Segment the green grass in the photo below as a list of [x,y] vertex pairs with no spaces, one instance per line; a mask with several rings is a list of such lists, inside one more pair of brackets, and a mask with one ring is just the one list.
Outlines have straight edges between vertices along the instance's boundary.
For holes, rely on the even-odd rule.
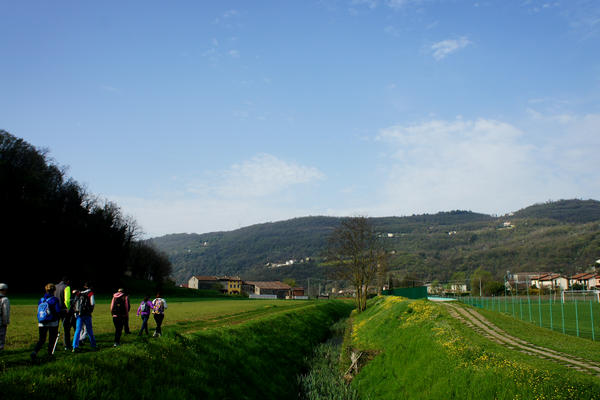
[[[168,304],[163,325],[163,330],[175,329],[182,333],[198,330],[225,324],[232,324],[272,313],[276,311],[302,307],[313,303],[308,301],[225,299],[178,299],[174,302],[167,299]],[[37,300],[30,299],[27,305],[11,303],[11,322],[9,326],[6,341],[5,352],[9,354],[17,353],[25,360],[24,350],[30,350],[37,341],[38,335],[38,329],[36,317],[37,305]],[[99,300],[93,314],[93,328],[100,346],[111,346],[114,338],[114,327],[110,310],[110,300],[103,301]],[[141,326],[141,319],[135,315],[142,298],[131,298],[130,327],[133,332],[137,332]],[[135,338],[125,335],[122,340],[126,343],[134,342]],[[152,317],[149,322],[149,327],[154,328],[154,322]]]
[[[353,314],[353,329],[345,344],[345,349],[366,352],[368,358],[372,358],[354,379],[351,385],[359,392],[360,398],[393,399],[429,399],[433,398],[456,399],[551,399],[600,398],[600,382],[598,378],[570,370],[557,364],[507,349],[484,338],[450,316],[442,305],[422,300],[410,301],[394,297],[376,298],[365,313]],[[571,338],[586,345],[589,341]]]
[[505,297],[493,298],[478,298],[462,299],[467,303],[478,307],[506,314],[530,323],[539,326],[570,335],[591,339],[600,340],[600,302],[587,300],[569,301],[562,303],[559,298],[555,301],[541,300],[533,295],[530,299]]
[[600,362],[600,343],[592,341],[588,339],[582,339],[551,330],[547,328],[540,327],[535,324],[524,322],[503,313],[482,309],[476,309],[484,316],[493,323],[508,333],[521,338],[531,343],[584,358],[595,361]]
[[[4,398],[47,398],[50,393],[60,393],[61,399],[82,398],[115,399],[127,398],[151,399],[230,399],[295,398],[298,392],[297,376],[305,366],[305,357],[315,345],[326,338],[333,322],[349,313],[352,307],[350,303],[337,301],[318,302],[248,301],[209,301],[193,303],[170,303],[167,318],[171,322],[164,327],[165,335],[157,339],[137,339],[120,347],[78,354],[60,354],[55,361],[42,361],[40,365],[0,363],[0,385]],[[107,325],[100,316],[98,323],[99,330]]]

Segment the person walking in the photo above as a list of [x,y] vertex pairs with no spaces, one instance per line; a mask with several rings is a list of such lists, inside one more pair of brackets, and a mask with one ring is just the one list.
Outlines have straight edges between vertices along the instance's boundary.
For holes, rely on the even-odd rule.
[[162,298],[160,293],[158,293],[152,303],[152,311],[156,325],[156,329],[152,337],[162,336],[162,331],[161,327],[164,319],[164,312],[167,308],[167,302]]
[[71,328],[69,314],[71,294],[70,281],[68,277],[63,277],[60,282],[56,285],[56,289],[54,295],[59,301],[61,310],[60,321],[62,322],[64,335],[63,338],[64,349],[68,350],[70,346],[70,332]]
[[141,316],[142,321],[142,325],[140,330],[137,336],[141,336],[144,331],[149,335],[148,326],[148,321],[150,314],[152,310],[152,304],[149,300],[149,296],[145,296],[143,300],[138,308],[137,312],[137,316]]
[[92,326],[92,315],[95,304],[95,297],[89,283],[84,283],[84,290],[80,292],[75,304],[75,311],[77,315],[76,326],[73,341],[73,352],[77,352],[80,342],[80,336],[82,328],[84,324],[93,350],[97,350],[97,347]]
[[6,297],[8,287],[5,283],[0,283],[0,351],[4,350],[6,333],[7,331],[7,327],[10,322],[10,303],[8,297]]
[[39,351],[40,351],[44,344],[49,333],[48,348],[48,356],[52,356],[58,337],[58,330],[61,310],[59,301],[54,295],[56,287],[53,283],[48,283],[45,287],[46,294],[38,301],[38,313],[37,313],[39,332],[39,339],[33,351],[30,355],[31,359],[35,360]]
[[128,318],[128,315],[130,310],[129,297],[124,293],[124,289],[120,288],[113,296],[111,303],[111,314],[113,319],[113,323],[115,327],[114,347],[120,346],[120,340],[123,328],[125,327],[125,323]]
[[129,299],[128,295],[124,292],[123,292],[126,297],[127,297],[127,301],[129,305],[127,309],[127,314],[123,322],[124,324],[124,332],[127,336],[128,335],[131,333],[129,325],[129,318],[130,306]]

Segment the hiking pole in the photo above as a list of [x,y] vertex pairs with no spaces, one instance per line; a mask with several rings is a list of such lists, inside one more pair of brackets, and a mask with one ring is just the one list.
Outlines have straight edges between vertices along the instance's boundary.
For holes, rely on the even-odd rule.
[[55,351],[58,341],[58,340],[60,336],[60,332],[58,332],[54,345],[53,349],[51,354],[54,355]]

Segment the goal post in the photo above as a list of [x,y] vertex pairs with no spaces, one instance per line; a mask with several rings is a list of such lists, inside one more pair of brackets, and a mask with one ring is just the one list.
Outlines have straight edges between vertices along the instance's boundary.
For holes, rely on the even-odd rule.
[[575,301],[575,300],[579,301],[581,300],[586,301],[593,300],[600,303],[600,290],[565,290],[561,292],[561,300],[563,304],[566,301]]

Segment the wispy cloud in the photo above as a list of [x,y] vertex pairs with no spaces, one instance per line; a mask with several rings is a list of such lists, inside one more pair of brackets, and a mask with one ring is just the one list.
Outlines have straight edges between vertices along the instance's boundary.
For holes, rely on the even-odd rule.
[[448,39],[435,43],[431,45],[430,49],[434,58],[438,61],[442,60],[449,55],[458,51],[466,47],[472,43],[467,37],[464,36],[457,39]]
[[151,198],[108,196],[123,206],[126,212],[137,218],[150,237],[173,232],[204,232],[235,228],[261,222],[322,213],[305,205],[309,201],[310,186],[324,179],[325,175],[317,168],[282,159],[270,154],[259,154],[251,158],[232,165],[225,170],[208,172],[198,179],[177,179],[174,187]]
[[512,211],[541,200],[579,197],[592,199],[598,196],[600,160],[596,155],[600,150],[600,115],[548,115],[537,113],[519,127],[512,123],[484,118],[472,120],[431,120],[416,124],[392,126],[381,131],[377,139],[389,150],[385,188],[379,197],[385,200],[373,211],[379,215],[419,213],[453,209],[467,209],[491,213]]

